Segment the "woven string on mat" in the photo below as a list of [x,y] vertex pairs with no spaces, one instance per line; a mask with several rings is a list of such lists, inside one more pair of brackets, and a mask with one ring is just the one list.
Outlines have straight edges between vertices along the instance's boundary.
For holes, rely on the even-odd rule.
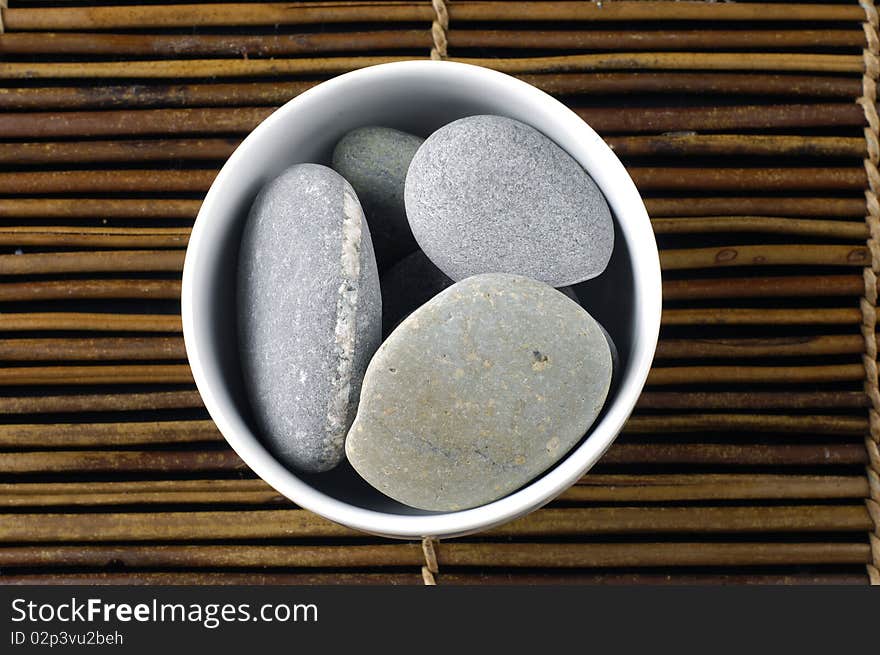
[[443,60],[447,58],[447,34],[449,26],[449,18],[445,0],[432,0],[432,5],[435,16],[431,26],[431,32],[433,44],[430,55],[432,60]]
[[[430,55],[432,60],[443,60],[447,58],[447,34],[449,26],[449,20],[447,8],[444,0],[431,0],[435,16],[431,26],[431,32],[433,44]],[[422,541],[422,547],[425,563],[421,568],[422,578],[425,585],[432,586],[437,585],[436,575],[439,571],[436,552],[439,543],[436,539],[429,537],[424,537]]]
[[422,541],[422,547],[425,563],[421,570],[424,584],[428,586],[434,586],[437,584],[436,577],[439,571],[437,556],[437,549],[439,542],[435,539],[431,537],[425,537]]
[[865,11],[867,20],[863,23],[867,46],[863,51],[865,70],[863,77],[863,96],[856,101],[863,107],[868,125],[864,131],[867,149],[867,157],[864,162],[869,188],[866,192],[866,219],[869,229],[868,247],[871,255],[871,265],[863,270],[865,294],[860,303],[862,316],[862,332],[865,344],[863,360],[866,375],[865,390],[870,400],[869,417],[869,433],[865,441],[869,459],[866,473],[869,485],[869,495],[865,502],[875,530],[869,534],[871,562],[866,565],[871,584],[880,585],[880,455],[877,450],[880,439],[880,382],[878,378],[878,356],[876,340],[877,300],[877,283],[880,270],[880,205],[877,195],[880,190],[880,174],[877,167],[880,156],[880,147],[878,143],[878,132],[880,125],[876,108],[876,100],[880,43],[878,36],[878,14],[874,0],[859,0]]

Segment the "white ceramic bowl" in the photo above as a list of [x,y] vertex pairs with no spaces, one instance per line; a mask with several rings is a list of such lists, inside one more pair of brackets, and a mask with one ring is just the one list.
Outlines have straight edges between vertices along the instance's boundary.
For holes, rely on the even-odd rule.
[[[549,502],[583,475],[611,445],[633,408],[646,379],[658,337],[661,307],[661,279],[657,248],[646,210],[633,182],[618,159],[593,130],[565,106],[543,92],[515,78],[480,67],[448,62],[414,61],[365,68],[324,82],[287,103],[256,128],[231,156],[212,185],[195,222],[186,256],[182,287],[182,319],[187,354],[198,389],[208,411],[227,441],[256,474],[298,505],[334,521],[365,532],[400,538],[449,537],[483,530],[521,516]],[[610,332],[620,352],[620,365],[605,409],[586,438],[548,472],[511,495],[479,508],[447,513],[432,513],[408,508],[375,492],[347,465],[324,475],[301,475],[288,470],[271,455],[253,431],[241,383],[234,327],[234,277],[240,233],[252,201],[260,187],[293,163],[307,162],[328,163],[334,145],[345,132],[363,125],[389,126],[425,136],[452,120],[475,114],[500,114],[528,123],[556,142],[584,166],[603,191],[615,216],[616,246],[608,270],[577,289],[584,305]]]

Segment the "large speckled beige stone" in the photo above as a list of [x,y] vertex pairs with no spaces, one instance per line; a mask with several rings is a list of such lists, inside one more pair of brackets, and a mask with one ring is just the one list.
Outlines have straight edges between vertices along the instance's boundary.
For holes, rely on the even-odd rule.
[[599,324],[578,304],[544,283],[508,273],[472,276],[443,291],[404,320],[376,352],[366,371],[358,412],[345,444],[349,462],[366,481],[387,495],[414,508],[451,512],[481,505],[508,495],[549,468],[567,453],[590,428],[606,400],[613,366],[608,344]]

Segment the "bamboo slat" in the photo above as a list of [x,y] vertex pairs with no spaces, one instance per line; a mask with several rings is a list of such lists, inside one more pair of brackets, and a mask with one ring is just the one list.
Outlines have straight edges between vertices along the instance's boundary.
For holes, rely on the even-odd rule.
[[723,215],[809,216],[830,217],[864,218],[867,210],[863,194],[849,198],[819,197],[759,197],[755,196],[737,197],[716,197],[646,198],[645,203],[651,217]]
[[190,232],[190,228],[128,228],[45,226],[33,227],[25,226],[0,227],[0,245],[30,246],[116,248],[122,247],[143,248],[186,248]]
[[[719,566],[793,564],[865,564],[870,554],[867,544],[805,543],[685,543],[538,544],[470,543],[449,543],[442,546],[438,559],[439,566],[503,568],[536,567],[569,568],[677,566]],[[356,568],[402,566],[418,567],[423,559],[418,544],[384,544],[380,545],[313,546],[156,546],[148,548],[136,546],[66,547],[12,547],[0,549],[0,565],[13,568],[28,567],[51,567],[65,564],[80,567],[101,567],[110,562],[133,568],[191,569],[240,567],[329,568]]]
[[[169,107],[186,108],[220,106],[278,106],[315,85],[317,81],[305,80],[296,81],[279,80],[271,82],[206,83],[188,84],[137,84],[79,87],[66,86],[30,87],[0,87],[0,108],[6,110],[29,111],[44,111],[50,109],[104,109]],[[820,97],[852,96],[848,88],[839,83],[820,85],[825,90]]]
[[863,391],[791,391],[779,392],[757,391],[741,392],[719,391],[706,392],[700,391],[677,392],[661,391],[647,391],[642,393],[637,403],[638,409],[685,409],[694,410],[727,409],[767,410],[768,409],[811,410],[827,408],[867,408],[869,404]]
[[125,360],[186,360],[186,354],[182,338],[178,337],[122,337],[92,338],[34,338],[0,339],[0,360],[5,361]]
[[[0,53],[8,55],[57,55],[158,57],[181,58],[198,56],[269,57],[336,52],[360,52],[378,50],[430,49],[432,43],[430,33],[423,29],[400,29],[334,33],[318,32],[302,32],[295,34],[144,34],[82,33],[67,32],[7,33],[0,44]],[[827,36],[812,30],[794,30],[776,37],[772,32],[762,36],[769,43],[777,43],[781,47],[807,46],[827,39],[841,46],[859,45],[864,38],[863,33],[853,30],[833,30]],[[464,42],[493,43],[499,33],[490,31],[476,31],[463,38]],[[678,40],[699,47],[700,39],[683,33]],[[723,32],[732,44],[742,40],[735,32]],[[550,32],[543,39],[548,42],[566,32]],[[755,32],[755,38],[761,40],[762,32]]]
[[180,280],[126,279],[94,279],[92,280],[46,280],[19,282],[0,283],[0,301],[36,301],[59,300],[107,299],[176,299],[180,298],[181,284]]
[[[241,572],[192,572],[182,573],[130,571],[123,573],[108,573],[104,572],[84,573],[14,574],[4,575],[2,583],[6,585],[83,585],[153,585],[157,584],[180,585],[286,584],[291,585],[424,585],[421,573],[375,572],[363,572],[344,570],[290,573]],[[865,584],[858,575],[847,575],[793,576],[740,576],[744,583],[771,584]],[[729,583],[737,578],[718,576],[706,576],[707,584]],[[651,580],[655,577],[629,576],[633,580]],[[478,578],[463,576],[463,580],[471,580],[477,584]],[[603,576],[598,576],[597,580],[605,580]]]
[[166,475],[170,473],[198,474],[203,473],[225,473],[247,471],[247,467],[232,450],[150,450],[144,451],[122,450],[72,451],[41,451],[5,452],[0,460],[0,474],[41,474],[82,473],[149,474]]
[[[334,75],[370,66],[412,59],[406,56],[353,56],[321,58],[140,60],[122,62],[0,62],[0,80],[36,79],[179,79],[255,77],[305,75]],[[865,70],[862,55],[766,53],[678,52],[658,53],[630,52],[498,59],[454,57],[453,61],[486,67],[510,74],[535,73],[558,73],[612,70],[719,70],[780,71],[862,74]]]
[[126,365],[114,364],[110,365],[70,366],[42,366],[8,367],[0,368],[0,386],[63,385],[141,384],[194,384],[189,366],[185,364],[168,364]]
[[[351,2],[302,2],[287,6],[269,3],[189,4],[142,7],[117,7],[11,8],[6,11],[6,28],[10,31],[32,31],[164,28],[172,27],[245,25],[250,26],[295,25],[329,22],[397,22],[432,21],[432,9],[422,3],[385,1],[366,4]],[[502,6],[494,2],[464,0],[448,9],[452,21],[523,21],[544,20],[567,21],[628,21],[632,20],[761,21],[835,21],[858,22],[864,20],[864,12],[858,6],[798,4],[748,3],[714,8],[702,3],[688,2],[672,6],[664,2],[617,2],[602,6],[569,1],[557,2],[510,2]]]
[[[28,33],[7,33],[0,44],[0,53],[11,55],[164,56],[168,57],[223,56],[265,57],[336,52],[361,52],[375,50],[430,49],[432,43],[429,31],[422,29],[386,29],[374,31],[282,34],[123,34],[54,32]],[[736,30],[645,30],[634,31],[602,30],[468,30],[450,30],[447,39],[451,48],[493,48],[585,50],[690,50],[825,48],[862,48],[865,37],[863,31],[858,29]]]
[[626,136],[608,136],[605,140],[620,157],[687,156],[707,156],[724,155],[747,156],[768,156],[850,158],[864,158],[867,154],[865,141],[861,138],[839,137],[812,137],[795,135],[682,134],[676,135]]
[[655,356],[655,360],[706,358],[739,358],[793,356],[846,354],[857,355],[862,353],[864,346],[864,338],[858,334],[845,335],[728,339],[665,339],[658,342]]
[[[836,506],[712,507],[619,507],[547,509],[487,531],[485,535],[494,537],[557,536],[580,535],[666,533],[795,532],[865,532],[874,526],[863,504]],[[303,510],[292,509],[255,511],[132,513],[93,513],[87,526],[78,514],[0,514],[0,543],[16,543],[134,541],[215,540],[269,538],[355,537],[358,533]]]
[[[29,112],[0,114],[0,139],[38,138],[170,135],[246,134],[274,111],[275,107],[239,107],[208,107],[59,112]],[[863,110],[853,103],[815,103],[810,104],[756,105],[738,105],[726,107],[642,107],[626,112],[601,107],[575,108],[576,112],[597,131],[610,134],[681,131],[686,130],[731,130],[781,128],[804,128],[822,126],[861,127],[866,124]]]
[[235,138],[212,138],[208,139],[167,139],[63,142],[4,143],[0,149],[0,163],[21,165],[104,162],[134,162],[212,160],[224,160],[230,156],[240,141]]
[[854,308],[824,309],[750,309],[728,308],[693,309],[663,309],[662,320],[663,325],[858,325],[862,319],[860,310]]
[[[629,544],[476,544],[456,543],[442,549],[439,561],[443,566],[515,567],[574,567],[685,566],[751,566],[788,564],[863,564],[869,560],[870,554],[866,544],[838,544],[824,543],[782,544],[761,542],[757,543],[651,543]],[[542,554],[541,550],[546,547],[547,551]]]
[[864,498],[867,492],[867,481],[859,476],[775,475],[767,474],[705,474],[683,475],[658,474],[650,475],[614,475],[588,474],[561,496],[559,500],[570,502],[658,502],[704,500],[787,499]]
[[150,199],[150,203],[139,199],[90,198],[77,198],[75,203],[65,199],[41,198],[0,198],[0,215],[10,218],[27,219],[122,218],[151,218],[194,219],[201,204],[201,200],[169,199]]
[[88,194],[99,193],[110,188],[115,193],[203,193],[207,191],[216,175],[216,170],[193,169],[181,170],[118,169],[114,170],[82,170],[0,173],[0,193],[8,195],[73,194]]
[[[675,570],[675,574],[586,572],[577,570],[530,572],[494,572],[463,573],[461,569],[444,569],[442,584],[459,585],[585,585],[645,585],[864,585],[869,581],[866,573],[806,573],[800,572],[776,574],[758,573],[689,573],[680,569]],[[3,584],[16,585],[50,584],[58,585],[283,585],[424,585],[421,574],[397,573],[375,573],[345,570],[326,572],[267,573],[260,570],[242,572],[216,571],[180,572],[130,571],[123,573],[114,572],[23,574],[16,573],[4,576]]]
[[123,314],[68,312],[38,312],[36,313],[12,313],[0,314],[0,332],[17,331],[55,331],[62,330],[115,332],[120,331],[143,332],[182,332],[180,315],[152,314]]
[[[836,55],[792,53],[650,52],[631,52],[497,59],[471,58],[456,58],[455,61],[483,66],[510,74],[525,73],[572,72],[598,70],[714,70],[783,71],[833,73],[861,73],[866,70],[862,55]],[[0,67],[0,78],[8,74],[4,67]]]
[[864,435],[868,429],[867,418],[861,416],[811,415],[807,416],[793,415],[774,415],[722,413],[692,414],[681,415],[631,416],[623,428],[624,434],[654,434],[670,432],[691,432],[740,431],[744,434],[762,432],[812,434],[832,435],[844,438],[854,435]]
[[760,190],[779,191],[846,190],[863,189],[868,181],[863,168],[722,168],[703,169],[691,168],[653,168],[631,167],[627,170],[640,189],[685,191],[702,190],[725,191],[753,191]]
[[743,467],[818,466],[833,466],[863,464],[867,462],[867,454],[862,444],[783,445],[702,443],[637,444],[617,443],[603,457],[603,465],[628,465],[641,464],[660,465],[739,466]]
[[109,272],[178,272],[182,270],[184,257],[184,250],[129,250],[127,251],[100,251],[37,253],[14,255],[0,255],[0,275],[18,275]]
[[864,293],[865,285],[862,275],[788,276],[703,279],[695,278],[663,281],[663,296],[666,301],[683,300],[737,298],[798,297],[859,296]]
[[[372,22],[389,21],[400,22],[430,21],[432,16],[431,8],[417,3],[393,2],[360,3],[334,2],[303,2],[288,6],[272,3],[178,4],[174,5],[142,6],[9,8],[5,13],[6,28],[9,32],[129,29],[188,27],[198,25],[205,27],[298,25],[331,22]],[[485,16],[492,16],[491,7],[484,7]]]
[[[863,90],[859,79],[844,76],[753,73],[730,73],[721,71],[708,73],[666,72],[651,71],[647,72],[607,73],[555,73],[519,74],[515,76],[549,93],[567,95],[640,94],[692,94],[698,96],[712,94],[724,96],[786,96],[796,98],[811,98],[858,97]],[[3,95],[0,91],[0,107],[3,103]]]
[[14,424],[0,425],[0,448],[69,448],[89,446],[108,447],[157,444],[223,441],[212,421],[155,421],[151,422],[49,424]]
[[700,268],[751,266],[791,265],[844,266],[864,266],[870,263],[870,254],[866,246],[810,245],[772,245],[761,245],[731,246],[661,251],[660,256],[662,270],[678,270]]
[[[119,62],[0,62],[0,79],[6,80],[37,79],[174,79],[265,77],[288,75],[314,75],[331,76],[370,66],[413,59],[406,56],[357,56],[351,57],[267,59],[142,60]],[[853,63],[835,61],[830,64],[817,62],[812,66],[821,71],[823,66],[844,67]],[[845,60],[854,58],[843,55],[837,55]],[[861,57],[855,57],[861,67]],[[813,70],[809,67],[793,70]]]
[[[108,482],[24,483],[0,484],[0,506],[15,507],[76,506],[104,506],[150,504],[169,505],[173,504],[190,505],[194,504],[213,505],[267,505],[290,504],[288,500],[259,479],[210,479],[206,480],[152,480],[129,482]],[[841,481],[839,488],[844,491],[853,485]]]
[[803,219],[756,216],[715,216],[711,217],[690,217],[658,218],[651,220],[655,234],[704,234],[727,233],[763,233],[823,237],[854,240],[866,240],[868,236],[868,228],[864,222],[833,220]]
[[720,383],[772,383],[777,382],[797,384],[811,384],[819,382],[833,382],[860,381],[864,379],[864,370],[861,364],[841,364],[835,365],[778,367],[774,366],[696,366],[656,367],[651,370],[647,381],[648,385],[666,385]]
[[98,412],[149,411],[200,408],[204,405],[197,391],[183,390],[185,391],[163,391],[144,393],[118,393],[96,394],[21,396],[0,396],[0,413],[9,415],[16,414],[38,414],[42,415],[64,413]]
[[561,50],[620,51],[662,51],[703,50],[716,51],[732,49],[739,50],[809,48],[862,48],[865,40],[863,31],[851,29],[807,30],[772,30],[762,29],[740,30],[675,30],[652,30],[648,29],[632,30],[481,30],[452,30],[448,41],[451,48],[480,48]]
[[215,134],[248,133],[273,112],[275,107],[245,107],[223,108],[200,107],[194,108],[153,109],[98,111],[0,113],[0,138],[36,138],[125,136]]
[[873,524],[863,504],[835,506],[712,507],[657,507],[653,508],[629,507],[550,509],[532,514],[489,531],[490,535],[507,537],[540,535],[545,537],[584,534],[611,534],[640,533],[647,529],[652,532],[693,532],[697,533],[752,532],[782,532],[795,531],[812,532],[869,530]]
[[[862,92],[862,84],[859,78],[827,75],[712,73],[660,72],[652,71],[631,73],[542,73],[517,75],[522,79],[549,93],[565,95],[642,94],[713,94],[731,96],[748,96],[763,95],[799,98],[857,98]],[[278,80],[270,82],[239,82],[163,84],[139,84],[81,87],[0,87],[0,110],[43,111],[51,109],[102,109],[147,107],[276,106],[287,101],[316,84],[310,80]]]

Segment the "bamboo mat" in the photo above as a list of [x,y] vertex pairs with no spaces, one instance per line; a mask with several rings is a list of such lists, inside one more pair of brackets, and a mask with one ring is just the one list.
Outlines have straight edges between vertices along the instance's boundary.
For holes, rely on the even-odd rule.
[[[878,203],[877,14],[873,2],[516,2],[480,1],[177,3],[12,0],[4,11],[0,50],[0,576],[2,583],[423,583],[422,566],[437,583],[879,583],[880,539],[876,309],[880,207]],[[473,62],[512,73],[561,98],[593,126],[621,156],[643,194],[661,247],[665,307],[657,357],[644,394],[622,437],[592,473],[548,507],[489,533],[432,546],[394,542],[356,534],[292,506],[250,473],[208,420],[186,365],[179,318],[180,273],[190,226],[215,173],[242,138],[277,106],[328,76],[374,63],[431,56]]]

